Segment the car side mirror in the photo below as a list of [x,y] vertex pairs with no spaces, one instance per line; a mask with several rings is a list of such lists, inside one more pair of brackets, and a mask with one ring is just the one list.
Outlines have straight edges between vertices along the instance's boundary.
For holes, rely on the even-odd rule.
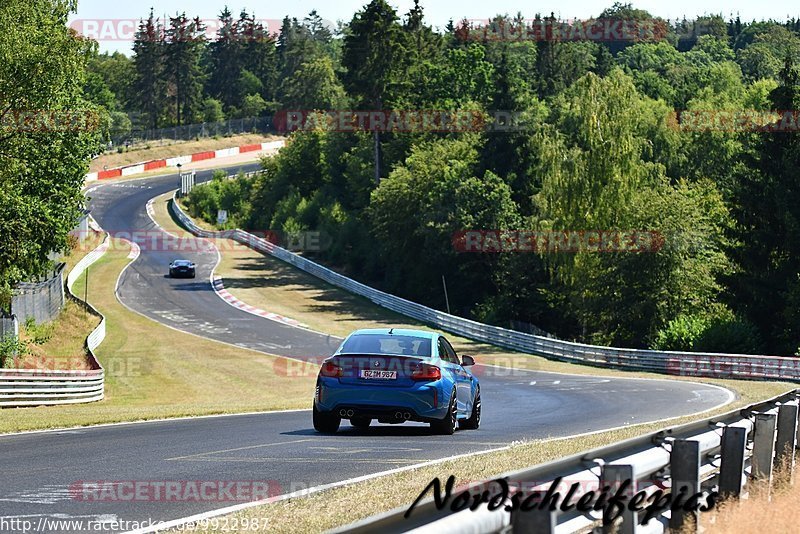
[[462,355],[462,365],[463,367],[474,366],[476,363],[473,357],[468,355],[464,355],[463,357]]

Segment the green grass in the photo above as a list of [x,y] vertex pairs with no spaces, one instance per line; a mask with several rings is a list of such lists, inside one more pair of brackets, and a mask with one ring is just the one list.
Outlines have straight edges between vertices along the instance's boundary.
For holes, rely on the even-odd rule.
[[[92,266],[88,300],[107,316],[107,338],[95,353],[106,370],[106,400],[91,404],[59,407],[43,407],[3,410],[0,420],[0,433],[183,416],[310,408],[314,379],[310,376],[281,376],[279,370],[286,367],[277,363],[281,358],[223,344],[175,331],[128,310],[116,300],[114,293],[117,276],[128,262],[126,245],[116,244],[100,261]],[[85,280],[84,276],[76,283],[75,293],[83,295]]]

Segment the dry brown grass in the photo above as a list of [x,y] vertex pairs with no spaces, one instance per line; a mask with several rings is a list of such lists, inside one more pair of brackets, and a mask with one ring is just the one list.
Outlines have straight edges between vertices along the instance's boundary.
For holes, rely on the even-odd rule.
[[99,319],[73,301],[68,299],[58,317],[52,322],[39,325],[21,325],[20,338],[27,346],[27,353],[16,357],[13,368],[57,370],[91,370],[85,347],[85,339],[99,323]]
[[150,143],[150,148],[142,147],[121,153],[114,152],[103,155],[91,162],[89,172],[97,172],[103,170],[104,166],[110,169],[146,161],[179,156],[213,150],[217,150],[250,144],[272,141],[279,138],[275,136],[258,134],[246,134],[228,137],[208,138],[195,141],[166,141],[162,146],[156,142]]
[[[361,482],[316,493],[305,497],[276,502],[244,510],[229,516],[228,524],[241,524],[248,520],[253,524],[255,519],[261,524],[268,523],[269,527],[257,531],[271,533],[320,532],[366,518],[374,514],[410,504],[434,477],[444,482],[451,475],[455,475],[457,487],[472,481],[492,479],[500,474],[525,468],[662,429],[665,423],[649,423],[581,437],[546,440],[536,440],[512,446],[505,450],[448,461],[438,464],[393,474],[374,480]],[[784,508],[786,519],[777,519],[775,525],[790,524],[797,516],[795,511],[800,503],[800,490],[792,501],[788,501]],[[735,520],[726,527],[709,532],[759,532],[757,528],[739,529]],[[672,426],[692,421],[697,417],[689,416],[670,422]],[[761,531],[770,533],[797,532],[796,526],[793,530],[771,529]],[[700,518],[707,524],[712,515],[705,515]],[[733,409],[729,406],[712,413],[720,413]],[[734,406],[743,406],[749,402],[739,400]],[[772,506],[766,507],[761,504],[767,513],[773,511]],[[210,527],[200,532],[214,532]]]
[[790,534],[800,531],[800,476],[789,477],[788,469],[777,469],[772,489],[766,482],[750,483],[746,488],[747,494],[745,499],[724,501],[713,511],[700,517],[701,523],[706,534],[720,534],[762,532],[772,534]]

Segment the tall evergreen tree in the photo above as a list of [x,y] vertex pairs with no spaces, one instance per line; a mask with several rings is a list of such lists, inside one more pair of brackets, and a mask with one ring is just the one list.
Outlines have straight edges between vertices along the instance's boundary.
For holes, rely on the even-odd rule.
[[271,100],[275,98],[276,70],[276,43],[273,37],[261,22],[257,22],[254,15],[249,15],[246,11],[242,11],[237,25],[239,39],[241,43],[241,63],[244,69],[251,73],[261,82],[262,88],[260,96],[266,100]]
[[[796,310],[800,293],[800,282],[798,278],[800,258],[800,185],[800,136],[796,126],[782,117],[775,124],[776,130],[761,134],[755,149],[755,158],[737,182],[739,190],[734,203],[738,217],[742,247],[738,254],[741,271],[733,283],[740,305],[753,322],[757,324],[774,351],[794,353],[800,344],[800,315]],[[780,75],[780,85],[770,95],[772,108],[778,110],[800,110],[800,90],[799,73],[791,58],[787,57]]]
[[[392,92],[403,78],[407,52],[404,46],[405,39],[395,11],[385,0],[372,0],[364,9],[356,14],[350,24],[345,38],[342,63],[346,70],[342,80],[350,95],[356,98],[361,109],[383,110],[396,94]],[[381,175],[380,152],[380,134],[375,130],[374,135],[375,181],[380,183]]]
[[135,107],[145,114],[148,126],[154,129],[159,127],[164,109],[164,100],[163,96],[165,91],[163,62],[164,54],[163,27],[151,9],[148,19],[140,21],[133,45],[134,78],[132,83],[131,98]]
[[165,76],[170,83],[172,92],[171,99],[174,105],[175,119],[177,125],[190,124],[200,115],[202,110],[204,74],[201,67],[201,60],[206,42],[204,32],[205,28],[199,18],[189,19],[182,13],[170,18],[170,24],[166,32],[166,40],[164,48],[164,56]]
[[219,16],[220,26],[218,30],[216,40],[209,45],[209,77],[207,87],[207,91],[210,96],[221,101],[228,108],[240,104],[241,96],[236,90],[236,83],[241,73],[242,44],[238,34],[238,26],[229,9],[226,6]]

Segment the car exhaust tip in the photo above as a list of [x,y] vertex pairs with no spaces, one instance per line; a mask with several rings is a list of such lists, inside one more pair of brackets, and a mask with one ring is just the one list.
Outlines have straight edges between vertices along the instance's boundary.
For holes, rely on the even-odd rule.
[[347,417],[352,417],[354,414],[355,413],[353,409],[349,409],[348,411],[347,409]]
[[403,413],[398,411],[394,415],[395,419],[403,419]]
[[408,420],[412,417],[411,416],[410,412],[404,412],[403,414],[403,418],[404,420]]
[[342,417],[346,417],[347,413],[348,412],[344,409],[342,409],[339,411],[339,415]]

